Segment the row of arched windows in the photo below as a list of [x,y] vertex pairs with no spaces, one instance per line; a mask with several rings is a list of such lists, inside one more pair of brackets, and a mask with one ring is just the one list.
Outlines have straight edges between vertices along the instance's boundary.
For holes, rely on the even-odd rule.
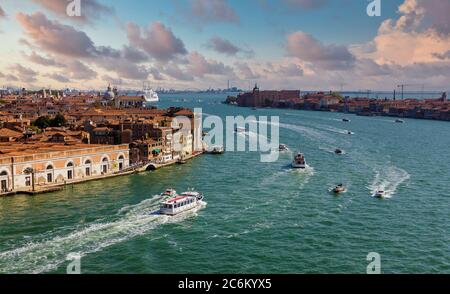
[[[47,166],[46,170],[53,170],[54,168],[54,166],[50,164],[50,165]],[[88,160],[85,161],[85,165],[91,165],[92,163],[92,161],[88,159]],[[69,168],[74,166],[73,162],[69,162],[66,167]],[[123,161],[124,160],[124,156],[120,155],[118,159],[119,161]],[[109,162],[108,158],[104,157],[102,161],[104,163]],[[1,175],[3,175],[4,171]],[[5,175],[7,175],[6,173]]]

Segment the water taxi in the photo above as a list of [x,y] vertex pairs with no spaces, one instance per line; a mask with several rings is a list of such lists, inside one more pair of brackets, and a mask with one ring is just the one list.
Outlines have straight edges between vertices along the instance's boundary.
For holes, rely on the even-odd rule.
[[163,215],[174,216],[179,214],[196,208],[204,204],[203,200],[204,198],[203,194],[195,191],[189,191],[183,193],[180,195],[176,195],[165,201],[161,204],[159,213]]
[[396,119],[395,122],[398,123],[404,123],[404,120],[398,119]]
[[342,155],[344,153],[343,150],[339,149],[337,149],[333,152],[338,155]]
[[333,193],[338,194],[344,193],[346,190],[343,184],[340,184],[338,185],[334,188],[332,190]]
[[288,145],[282,144],[279,145],[279,150],[280,152],[289,151],[289,148],[286,146]]
[[293,161],[291,165],[293,167],[291,168],[305,169],[306,167],[306,161],[304,155],[301,153],[297,153],[295,156]]
[[226,153],[225,152],[224,147],[222,146],[213,146],[212,151],[211,149],[210,154],[218,155]]
[[351,120],[347,118],[343,118],[342,121],[345,122],[351,122]]

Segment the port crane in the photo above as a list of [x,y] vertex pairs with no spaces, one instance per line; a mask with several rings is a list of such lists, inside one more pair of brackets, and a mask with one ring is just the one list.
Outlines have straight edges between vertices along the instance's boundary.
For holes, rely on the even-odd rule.
[[420,86],[422,87],[422,93],[423,93],[425,86],[424,84],[420,85],[416,84],[401,84],[397,86],[397,88],[401,88],[401,96],[403,101],[404,99],[404,91],[405,87]]

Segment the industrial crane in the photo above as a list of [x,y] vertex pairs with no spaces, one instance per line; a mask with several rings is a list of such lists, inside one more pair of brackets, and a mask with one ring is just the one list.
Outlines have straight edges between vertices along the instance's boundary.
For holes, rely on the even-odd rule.
[[400,84],[402,85],[398,85],[397,88],[401,88],[401,96],[403,101],[404,99],[404,88],[406,87],[417,86],[421,86],[422,88],[422,92],[423,92],[425,85],[421,84],[423,85],[413,84]]

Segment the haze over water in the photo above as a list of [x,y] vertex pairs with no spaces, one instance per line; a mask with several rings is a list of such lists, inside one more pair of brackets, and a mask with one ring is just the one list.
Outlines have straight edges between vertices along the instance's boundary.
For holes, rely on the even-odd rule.
[[[405,120],[405,124],[395,124],[392,119],[384,117],[360,117],[335,113],[274,109],[253,110],[219,104],[226,96],[210,94],[187,94],[183,95],[163,95],[159,107],[163,108],[175,105],[192,108],[201,107],[206,115],[257,115],[280,116],[280,142],[288,145],[292,151],[302,150],[310,166],[305,172],[288,169],[293,153],[284,153],[275,163],[261,163],[259,152],[229,152],[219,156],[205,155],[190,162],[154,172],[77,185],[60,192],[33,197],[21,196],[0,199],[0,273],[65,273],[68,254],[82,254],[81,269],[83,273],[366,273],[368,252],[378,252],[382,258],[382,273],[450,273],[450,210],[448,188],[450,159],[447,152],[450,141],[450,122]],[[206,195],[207,207],[185,216],[174,218],[150,215],[158,206],[159,194],[170,186],[181,192],[192,186]],[[349,191],[338,197],[331,195],[328,190],[342,181]],[[389,197],[383,201],[370,196],[379,188],[387,191]],[[344,156],[334,155],[335,148],[345,150]],[[350,124],[342,122],[343,117],[351,118]],[[349,129],[356,135],[346,135]]]

